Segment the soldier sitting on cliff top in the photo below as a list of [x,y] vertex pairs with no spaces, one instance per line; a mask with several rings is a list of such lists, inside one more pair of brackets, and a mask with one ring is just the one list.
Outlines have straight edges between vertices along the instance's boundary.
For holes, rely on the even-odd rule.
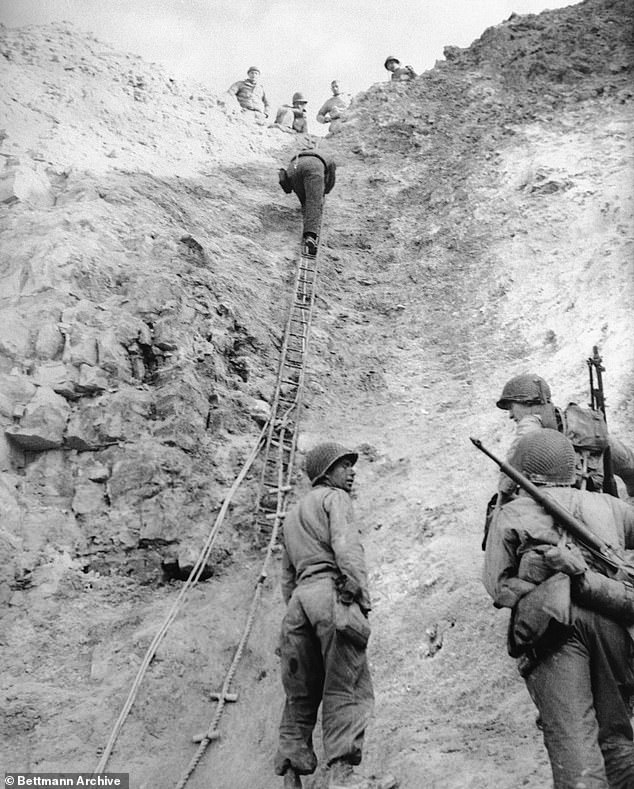
[[277,110],[275,122],[268,128],[278,128],[283,131],[290,133],[308,134],[308,124],[306,114],[306,106],[308,102],[303,93],[297,91],[293,96],[291,105],[283,105]]
[[389,56],[385,61],[384,66],[387,70],[391,72],[391,81],[410,81],[418,76],[411,66],[401,66],[400,60],[394,56]]
[[352,98],[349,94],[342,91],[338,80],[331,81],[331,88],[333,95],[322,105],[317,114],[317,121],[320,123],[331,123],[330,131],[333,131],[333,123],[341,119],[345,116],[345,112],[351,102]]
[[260,125],[268,116],[269,105],[264,88],[259,81],[260,77],[260,71],[256,66],[251,66],[248,70],[246,80],[240,80],[232,84],[227,91],[228,94],[236,99],[243,112],[254,118]]

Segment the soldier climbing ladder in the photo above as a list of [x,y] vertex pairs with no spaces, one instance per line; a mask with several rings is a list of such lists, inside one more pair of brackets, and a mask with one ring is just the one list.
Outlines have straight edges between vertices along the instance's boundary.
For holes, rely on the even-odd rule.
[[165,620],[148,649],[95,771],[98,775],[104,772],[126,718],[134,702],[140,685],[169,627],[174,620],[187,592],[199,579],[235,492],[243,481],[257,456],[262,452],[263,456],[256,510],[253,517],[254,532],[258,540],[268,543],[241,638],[220,690],[211,694],[211,699],[217,702],[215,713],[206,731],[192,739],[200,745],[176,787],[184,787],[210,743],[220,736],[218,728],[225,703],[237,701],[239,695],[233,689],[234,677],[253,625],[279,529],[286,510],[287,498],[292,486],[299,419],[301,414],[305,369],[317,275],[318,255],[308,255],[303,246],[297,262],[293,297],[286,322],[270,416],[260,435],[257,443],[233,484],[221,508],[199,557]]

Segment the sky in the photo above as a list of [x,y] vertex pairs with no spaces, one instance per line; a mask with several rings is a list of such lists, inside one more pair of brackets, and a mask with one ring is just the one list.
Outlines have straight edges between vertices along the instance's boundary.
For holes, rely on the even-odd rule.
[[10,27],[66,20],[119,50],[140,55],[144,60],[161,64],[174,78],[200,82],[219,95],[234,81],[245,78],[248,66],[258,66],[272,108],[288,102],[297,89],[307,94],[309,120],[330,95],[330,82],[336,78],[353,95],[389,77],[382,64],[388,55],[394,55],[420,73],[433,67],[447,44],[466,48],[488,28],[505,20],[513,13],[528,14],[575,4],[567,0],[242,0],[63,0],[0,0],[0,22]]

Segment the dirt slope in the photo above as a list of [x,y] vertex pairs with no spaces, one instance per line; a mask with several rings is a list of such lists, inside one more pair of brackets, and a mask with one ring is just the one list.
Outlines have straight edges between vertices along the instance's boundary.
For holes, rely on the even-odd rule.
[[[529,697],[504,648],[506,614],[494,611],[480,583],[482,512],[495,483],[495,470],[467,441],[475,433],[502,454],[511,439],[511,425],[492,404],[506,378],[533,369],[551,382],[556,403],[587,400],[585,358],[597,343],[606,362],[611,430],[634,444],[631,323],[633,238],[631,43],[625,36],[632,13],[627,3],[589,0],[566,10],[512,19],[486,32],[469,50],[448,50],[444,61],[411,85],[378,85],[361,95],[341,133],[323,142],[339,161],[338,185],[328,200],[301,446],[337,436],[360,448],[356,508],[366,536],[374,602],[371,656],[377,702],[364,765],[368,772],[397,774],[403,787],[537,789],[549,785],[549,769]],[[113,321],[136,319],[169,329],[163,355],[144,381],[108,369],[109,387],[133,400],[136,416],[113,445],[80,451],[64,445],[6,464],[7,500],[16,516],[2,537],[28,565],[29,573],[8,578],[3,635],[6,760],[13,769],[90,769],[95,765],[144,653],[176,594],[179,582],[157,583],[158,568],[195,548],[255,435],[275,367],[277,340],[288,298],[298,224],[294,205],[275,185],[275,166],[287,157],[278,138],[225,116],[221,107],[208,123],[222,148],[218,164],[203,163],[205,132],[191,120],[192,147],[202,151],[198,159],[174,145],[181,132],[141,109],[135,114],[156,137],[156,150],[109,171],[88,163],[81,146],[75,162],[61,135],[38,131],[39,166],[49,180],[53,205],[9,201],[0,237],[10,255],[2,281],[18,283],[0,306],[37,326],[60,321],[59,308],[77,304],[73,294],[107,309]],[[135,788],[174,786],[196,750],[189,737],[206,726],[214,711],[205,694],[219,686],[235,646],[259,563],[248,533],[249,485],[230,522],[212,577],[196,589],[155,659],[108,768],[131,771]],[[275,643],[282,606],[273,576],[237,680],[241,700],[223,718],[221,741],[212,745],[190,781],[192,788],[278,787],[270,768],[281,701]],[[96,71],[102,45],[49,29],[11,32],[12,50],[27,49],[45,36]],[[108,495],[96,510],[83,511],[76,489],[96,462],[106,468]],[[18,364],[26,377],[38,370],[33,348],[16,343],[2,352],[5,376]],[[174,381],[215,396],[194,420],[190,401]],[[24,511],[60,520],[27,539]],[[74,414],[114,391],[68,399]],[[2,147],[23,162],[32,158],[10,133]],[[222,127],[252,145],[245,164]],[[105,53],[104,74],[124,74],[119,54]],[[39,267],[52,279],[29,290],[29,272]],[[76,73],[60,74],[58,90],[77,91]],[[79,127],[93,112],[73,92]],[[157,164],[167,149],[174,152],[166,173]],[[135,469],[149,466],[153,473],[137,479]],[[128,523],[146,511],[136,531]],[[185,89],[177,109],[190,106]],[[307,786],[322,787],[321,772]],[[125,128],[115,139],[124,148]]]

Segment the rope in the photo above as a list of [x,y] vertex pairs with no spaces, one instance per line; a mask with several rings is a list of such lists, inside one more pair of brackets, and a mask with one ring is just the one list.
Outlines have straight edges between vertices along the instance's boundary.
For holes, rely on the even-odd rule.
[[[189,575],[172,606],[146,652],[121,711],[115,723],[100,760],[94,772],[99,774],[104,772],[120,733],[137,696],[142,681],[162,641],[175,618],[188,593],[198,581],[208,560],[232,499],[258,455],[264,443],[268,454],[274,433],[278,430],[277,501],[270,538],[243,633],[224,681],[218,700],[218,705],[207,732],[189,766],[178,784],[177,789],[184,787],[206,750],[216,729],[225,706],[225,697],[229,690],[252,629],[279,529],[280,524],[285,514],[285,498],[290,486],[297,440],[297,418],[294,423],[292,432],[286,426],[293,412],[298,413],[302,403],[305,357],[315,295],[316,258],[312,284],[306,282],[306,269],[302,269],[301,256],[297,271],[295,299],[291,307],[284,337],[277,383],[271,415],[262,429],[257,441],[227,494],[207,538]],[[280,387],[287,355],[294,308],[299,300],[306,305],[306,284],[311,287],[307,315],[302,321],[303,330],[302,335],[301,365],[295,395],[283,414],[278,416]],[[284,441],[287,432],[291,432],[290,454],[287,463],[287,476],[284,480]],[[261,487],[265,484],[263,471]]]
[[[244,630],[218,696],[218,705],[214,715],[208,727],[206,736],[202,739],[196,752],[175,788],[183,789],[200,761],[210,743],[215,739],[216,731],[226,703],[225,698],[229,692],[238,666],[252,630],[262,594],[263,584],[267,577],[267,571],[278,535],[279,527],[285,514],[283,502],[278,499],[278,504],[271,533],[266,552],[249,610]],[[281,440],[278,449],[279,454],[278,479],[280,490],[283,486],[283,450]]]
[[[225,695],[230,692],[230,688],[235,674],[252,629],[262,593],[263,583],[266,578],[265,566],[272,552],[267,551],[267,559],[264,564],[252,599],[244,631],[224,680],[221,690],[218,696],[218,704],[214,715],[208,727],[207,734],[200,743],[196,753],[175,788],[182,789],[186,784],[189,778],[196,768],[210,743],[213,739],[225,706]],[[280,521],[276,518],[276,525],[272,531],[272,545],[277,537],[277,525]]]
[[186,581],[183,585],[166,618],[149,646],[121,711],[114,726],[110,737],[95,771],[98,774],[104,772],[107,764],[124,723],[136,698],[141,683],[150,664],[156,653],[158,648],[174,619],[189,590],[197,583],[208,559],[232,498],[258,455],[268,427],[268,421],[262,429],[255,445],[227,494],[205,543]]
[[[277,502],[270,536],[242,635],[218,696],[218,704],[206,732],[189,764],[174,789],[184,789],[211,742],[218,736],[217,730],[233,680],[244,650],[251,633],[262,594],[262,590],[277,539],[280,525],[285,515],[286,494],[290,488],[298,429],[298,419],[291,423],[291,430],[287,426],[293,413],[299,414],[302,402],[306,352],[315,295],[316,259],[312,282],[306,282],[306,270],[310,268],[301,266],[304,258],[300,257],[295,284],[295,298],[290,311],[283,340],[276,388],[273,400],[272,416],[268,424],[266,447],[267,457],[274,434],[277,430]],[[294,396],[282,415],[278,416],[280,388],[283,379],[293,318],[294,308],[298,303],[308,307],[306,317],[302,319],[301,367]],[[284,450],[286,434],[290,433],[290,442],[286,478],[284,478]],[[260,484],[264,489],[266,472],[266,458]]]

